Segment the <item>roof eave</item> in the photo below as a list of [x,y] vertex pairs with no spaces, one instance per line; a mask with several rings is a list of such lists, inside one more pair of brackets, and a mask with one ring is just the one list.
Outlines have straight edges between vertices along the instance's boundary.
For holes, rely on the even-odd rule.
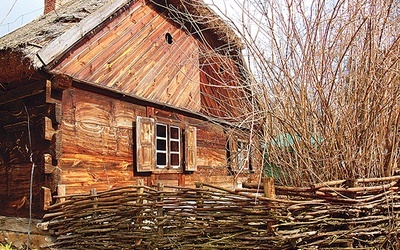
[[40,50],[38,51],[37,55],[40,60],[44,65],[48,65],[62,56],[73,46],[78,42],[85,36],[94,29],[100,24],[106,20],[132,0],[118,0],[108,5],[104,6],[94,13],[90,15],[49,43]]
[[[233,55],[244,49],[244,45],[239,37],[228,23],[224,20],[206,4],[201,0],[149,0],[154,4],[167,10],[175,16],[181,17],[181,21],[190,23],[194,29],[194,33],[198,33],[209,32],[215,35],[214,39],[217,39],[225,45],[218,48],[225,51],[234,52]],[[179,23],[177,24],[181,25],[184,23]],[[206,39],[202,36],[203,39]]]

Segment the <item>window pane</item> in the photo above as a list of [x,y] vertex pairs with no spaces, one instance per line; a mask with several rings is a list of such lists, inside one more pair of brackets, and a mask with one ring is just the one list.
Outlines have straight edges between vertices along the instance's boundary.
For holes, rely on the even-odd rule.
[[170,144],[170,151],[173,152],[179,152],[179,141],[171,141]]
[[157,167],[165,167],[167,163],[166,154],[167,153],[162,153],[158,152],[157,155]]
[[157,151],[161,150],[164,151],[166,150],[166,140],[162,139],[157,139]]
[[180,163],[179,156],[179,154],[173,153],[171,155],[170,153],[171,160],[170,158],[171,162],[171,167],[179,167]]
[[161,124],[157,124],[156,129],[156,133],[157,137],[161,137],[166,138],[167,134],[166,136],[167,132],[167,128],[166,125]]
[[170,138],[175,139],[179,139],[179,128],[177,127],[170,127]]

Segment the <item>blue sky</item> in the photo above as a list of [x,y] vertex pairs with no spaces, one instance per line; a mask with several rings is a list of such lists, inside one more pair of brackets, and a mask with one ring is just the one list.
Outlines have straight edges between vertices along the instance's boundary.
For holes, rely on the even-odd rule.
[[43,13],[44,4],[44,0],[0,0],[0,37],[29,22],[39,16]]

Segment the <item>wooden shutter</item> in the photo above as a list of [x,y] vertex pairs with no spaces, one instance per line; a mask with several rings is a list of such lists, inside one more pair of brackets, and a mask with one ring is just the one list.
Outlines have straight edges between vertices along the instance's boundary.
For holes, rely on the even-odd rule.
[[192,126],[187,126],[185,129],[185,163],[186,171],[197,171],[196,150],[197,152],[197,140],[196,127]]
[[228,138],[229,154],[229,163],[230,168],[233,173],[237,173],[239,169],[238,162],[238,152],[237,137],[232,135],[231,134]]
[[138,115],[136,123],[136,134],[137,156],[137,172],[147,172],[155,170],[155,137],[154,133],[155,127],[155,122],[153,118],[139,117]]

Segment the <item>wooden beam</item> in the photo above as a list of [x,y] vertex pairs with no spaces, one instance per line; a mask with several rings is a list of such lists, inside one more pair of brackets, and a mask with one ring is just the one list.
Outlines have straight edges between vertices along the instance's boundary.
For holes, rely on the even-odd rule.
[[52,200],[51,189],[50,189],[46,187],[42,187],[42,194],[41,196],[42,200],[41,205],[43,210],[46,211],[47,211],[50,206],[52,202]]
[[45,129],[44,138],[46,140],[51,141],[53,136],[56,132],[56,131],[53,127],[52,120],[48,117],[44,117],[45,120],[44,125],[44,131]]
[[70,48],[91,31],[117,11],[131,1],[125,0],[116,0],[115,2],[105,6],[101,8],[97,11],[84,19],[78,25],[74,26],[57,38],[41,49],[37,54],[37,55],[44,65],[48,65],[54,60],[62,56]]
[[61,157],[61,140],[62,134],[60,130],[56,130],[54,134],[51,139],[50,150],[50,152],[52,156],[55,160],[59,160]]
[[24,98],[42,93],[45,91],[43,85],[37,82],[36,82],[28,84],[18,87],[19,88],[12,89],[8,91],[1,95],[0,96],[0,105],[1,105],[15,101]]
[[263,180],[264,196],[268,198],[275,199],[276,197],[275,192],[274,179],[271,177],[264,177]]
[[51,154],[44,154],[44,160],[45,170],[45,174],[51,174],[56,168],[56,166],[53,166],[52,162],[52,158]]
[[187,117],[198,119],[205,121],[212,121],[219,124],[232,128],[236,128],[240,130],[247,130],[249,129],[222,119],[220,118],[211,117],[201,113],[196,112],[183,108],[177,107],[164,103],[152,100],[147,99],[136,95],[128,95],[125,93],[112,88],[92,83],[79,80],[80,79],[73,78],[73,87],[88,91],[107,96],[123,101],[143,106],[147,106],[156,108],[162,110],[178,113]]
[[56,74],[58,75],[54,75],[54,76],[51,80],[51,87],[52,89],[61,90],[65,90],[71,87],[72,85],[72,79],[70,76],[63,74]]
[[57,187],[57,196],[59,196],[61,197],[60,199],[59,197],[58,202],[64,202],[66,199],[62,197],[60,196],[64,196],[66,195],[66,186],[62,184],[59,184]]

